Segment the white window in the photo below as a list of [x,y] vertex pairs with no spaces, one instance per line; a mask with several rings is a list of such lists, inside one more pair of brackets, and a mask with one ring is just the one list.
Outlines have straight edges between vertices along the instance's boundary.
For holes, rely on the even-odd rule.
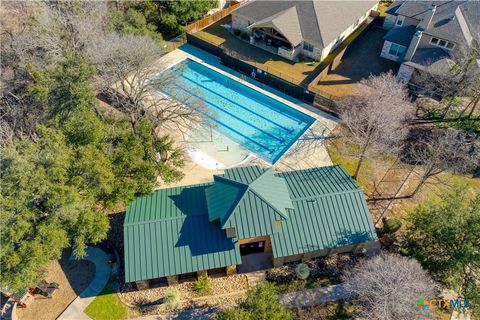
[[436,46],[441,47],[448,50],[452,50],[454,48],[455,44],[445,40],[433,37],[432,37],[430,41],[430,44]]
[[303,48],[305,48],[303,49],[310,52],[314,52],[313,51],[314,46],[311,44],[307,42],[304,42]]
[[389,50],[389,54],[396,57],[402,57],[405,53],[407,48],[404,46],[399,45],[395,43],[392,43]]
[[397,18],[396,23],[397,26],[402,26],[404,22],[405,17],[404,16],[400,16],[400,14]]

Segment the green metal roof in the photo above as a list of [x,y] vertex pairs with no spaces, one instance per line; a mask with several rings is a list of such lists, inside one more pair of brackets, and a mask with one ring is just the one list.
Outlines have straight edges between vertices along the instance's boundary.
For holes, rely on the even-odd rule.
[[207,203],[210,221],[220,219],[222,229],[235,228],[237,237],[241,239],[267,235],[276,232],[275,220],[284,220],[288,218],[287,209],[294,209],[284,178],[275,176],[272,169],[265,169],[255,166],[227,169],[223,175],[214,176],[215,184],[207,188]]
[[288,210],[289,219],[283,222],[280,231],[271,236],[274,258],[299,254],[374,240],[377,238],[371,217],[363,194],[360,188],[356,183],[341,166],[330,166],[290,172],[278,173],[277,175],[285,178],[294,206],[294,210]]
[[[128,206],[124,226],[125,262],[125,281],[129,282],[241,264],[241,260],[237,240],[267,234],[271,237],[274,257],[281,257],[368,241],[376,239],[375,230],[361,189],[341,166],[324,167],[279,173],[275,173],[271,170],[253,166],[226,170],[224,175],[216,176],[214,183],[158,190],[149,195],[138,198]],[[223,228],[236,227],[237,239],[228,239]],[[281,230],[276,230],[275,220],[283,220]]]
[[208,210],[208,213],[210,221],[221,219],[229,214],[236,206],[245,193],[247,186],[223,178],[219,176],[214,176],[215,183],[206,189],[206,194]]
[[225,231],[221,229],[219,224],[210,222],[208,218],[205,196],[205,189],[212,184],[190,186],[158,190],[149,195],[138,198],[127,207],[127,212],[124,224],[125,266],[125,281],[129,282],[149,279],[222,267],[241,263],[238,244],[226,237]]

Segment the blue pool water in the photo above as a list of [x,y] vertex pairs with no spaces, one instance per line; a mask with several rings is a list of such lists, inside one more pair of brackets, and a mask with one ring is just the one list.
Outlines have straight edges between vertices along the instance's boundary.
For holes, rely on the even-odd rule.
[[160,74],[153,82],[158,79],[161,84],[159,90],[165,94],[173,97],[186,105],[199,111],[213,124],[215,130],[248,149],[268,162],[275,163],[315,120],[315,119],[281,102],[228,77],[190,59],[186,59]]

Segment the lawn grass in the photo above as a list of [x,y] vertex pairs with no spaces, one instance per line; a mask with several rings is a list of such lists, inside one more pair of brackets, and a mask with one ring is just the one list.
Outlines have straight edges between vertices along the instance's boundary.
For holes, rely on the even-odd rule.
[[[474,194],[480,192],[480,179],[465,175],[454,174],[449,172],[444,172],[430,179],[428,183],[424,185],[419,193],[415,197],[395,201],[391,210],[387,213],[387,217],[392,218],[397,218],[403,220],[415,207],[432,199],[441,199],[446,193],[451,192],[456,188],[461,188],[467,192]],[[365,160],[359,175],[357,182],[367,196],[371,194],[374,183],[381,178],[396,159],[394,155],[383,154],[375,157],[370,157]],[[327,149],[333,163],[342,165],[350,175],[353,175],[358,161],[355,156],[357,147],[346,138],[338,138],[330,141]],[[401,192],[401,195],[407,195],[411,193],[418,183],[418,174],[413,174],[405,187]],[[417,167],[415,171],[420,173],[423,168]],[[342,136],[341,130],[338,135]]]
[[293,83],[299,84],[313,72],[317,70],[319,63],[313,61],[299,62],[295,62],[291,61],[252,45],[236,37],[223,27],[221,26],[230,22],[230,18],[228,17],[221,20],[199,32],[195,33],[195,35],[217,46],[221,46],[229,51],[233,51],[233,56],[281,78]]
[[379,14],[380,12],[380,17],[385,17],[386,15],[386,11],[389,6],[390,6],[392,2],[390,1],[380,1],[378,8]]
[[[443,128],[451,127],[452,128],[460,129],[477,133],[480,133],[480,115],[474,115],[469,118],[461,117],[460,111],[456,110],[451,110],[446,114],[445,119],[447,120],[442,120],[442,111],[438,110],[427,114],[427,118],[434,121],[434,125]],[[456,120],[448,120],[450,119],[458,119]]]
[[[328,148],[328,152],[330,156],[331,160],[334,165],[341,165],[352,177],[356,169],[358,163],[358,159],[356,156],[359,147],[346,139],[335,139],[330,141]],[[367,157],[363,162],[357,182],[366,195],[373,191],[374,183],[379,177],[379,173],[383,172],[388,169],[394,161],[394,157],[385,154],[377,158],[371,158]]]
[[120,301],[116,293],[113,289],[112,281],[109,281],[104,288],[100,294],[95,298],[93,302],[89,304],[85,310],[85,313],[91,318],[95,320],[115,320],[124,319],[127,317],[128,313],[127,307]]

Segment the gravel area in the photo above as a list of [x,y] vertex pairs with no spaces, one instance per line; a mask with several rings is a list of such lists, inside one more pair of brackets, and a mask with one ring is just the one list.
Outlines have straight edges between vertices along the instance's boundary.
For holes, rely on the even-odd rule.
[[[327,276],[330,277],[338,277],[342,274],[344,270],[353,266],[359,261],[360,257],[359,255],[349,254],[340,254],[328,257],[322,257],[304,262],[310,269],[310,278],[318,278]],[[269,281],[279,283],[288,283],[293,281],[296,279],[295,268],[299,263],[290,263],[283,266],[271,269],[266,272],[266,280]]]
[[[228,307],[235,305],[241,300],[245,298],[245,291],[248,287],[247,279],[245,275],[231,275],[231,276],[216,278],[210,278],[210,290],[211,294],[202,296],[192,291],[192,286],[193,282],[186,282],[170,286],[138,291],[122,292],[120,294],[121,299],[128,304],[136,306],[142,314],[166,314],[194,308],[211,306]],[[181,297],[181,301],[175,310],[170,310],[162,303],[166,290],[175,289],[179,291]],[[125,291],[129,291],[127,287]]]
[[46,280],[50,282],[56,282],[60,284],[60,289],[56,290],[52,299],[34,299],[25,309],[17,308],[17,315],[19,320],[45,320],[56,319],[68,306],[89,284],[93,278],[95,273],[95,265],[89,261],[83,260],[67,260],[71,253],[67,252],[63,255],[61,260],[53,261],[46,271],[47,275]]

